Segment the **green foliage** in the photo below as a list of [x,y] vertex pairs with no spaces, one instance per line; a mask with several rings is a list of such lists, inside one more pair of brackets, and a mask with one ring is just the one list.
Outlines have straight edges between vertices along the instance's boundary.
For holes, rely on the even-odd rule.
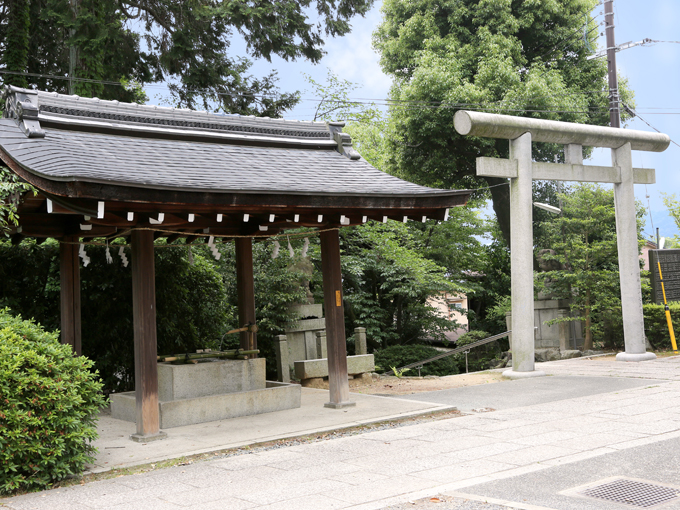
[[[277,335],[284,334],[284,325],[295,318],[288,309],[289,304],[306,302],[306,296],[300,285],[301,274],[291,268],[294,262],[283,248],[277,259],[272,259],[273,242],[257,242],[253,244],[253,253],[256,317],[258,327],[257,340],[260,357],[267,357],[267,378],[276,379],[276,362],[273,339]],[[213,262],[215,269],[222,275],[228,304],[234,312],[224,326],[224,332],[244,325],[239,323],[236,311],[238,300],[236,284],[236,264],[234,243],[217,244],[222,255],[218,262]],[[222,348],[238,348],[239,335],[231,335],[223,340]],[[291,243],[295,246],[299,255],[302,239],[291,239]],[[195,252],[201,250],[209,257],[207,248],[192,248]],[[284,237],[278,241],[282,244],[286,242]]]
[[95,425],[98,411],[105,404],[97,374],[90,371],[94,363],[83,357],[74,357],[70,346],[60,344],[56,333],[49,333],[37,324],[14,317],[5,309],[0,312],[0,424],[0,493],[46,488],[58,481],[83,471],[86,463],[93,461],[95,450],[91,443],[97,436]]
[[429,250],[435,251],[429,241],[433,237],[432,230],[439,229],[433,222],[425,227],[391,221],[386,224],[373,221],[359,227],[342,229],[341,234],[343,281],[346,315],[346,329],[350,331],[359,326],[367,328],[367,336],[371,349],[382,348],[392,345],[418,342],[430,338],[445,339],[445,332],[454,330],[458,324],[439,315],[438,311],[427,303],[428,298],[442,292],[465,293],[466,287],[451,279],[445,268],[427,256]]
[[[167,0],[153,0],[142,2],[102,0],[12,0],[0,6],[0,46],[3,68],[47,75],[69,75],[69,57],[75,55],[75,77],[89,81],[75,81],[75,93],[83,96],[132,102],[140,100],[136,90],[117,84],[166,82],[171,92],[170,103],[179,107],[207,109],[235,113],[277,117],[299,101],[297,93],[278,93],[276,71],[257,79],[250,75],[251,62],[245,56],[230,53],[230,40],[236,31],[245,38],[250,56],[270,60],[274,55],[290,61],[302,57],[316,63],[323,57],[324,37],[342,36],[350,32],[350,18],[367,13],[374,0],[341,1],[327,0],[279,0],[275,2]],[[68,92],[68,81],[43,77],[3,78],[3,83],[15,83],[63,93]],[[310,23],[310,17],[318,17],[318,23]]]
[[[193,265],[187,260],[186,249],[179,247],[165,248],[161,245],[155,250],[157,323],[157,338],[159,354],[191,352],[199,348],[214,347],[235,315],[235,309],[228,304],[222,276],[215,271],[210,261],[196,252]],[[82,353],[94,361],[103,378],[107,392],[134,389],[134,360],[131,267],[124,268],[116,256],[112,265],[105,262],[105,246],[86,246],[92,262],[86,267],[81,267]],[[50,329],[60,328],[59,289],[59,242],[49,240],[41,246],[26,241],[15,247],[6,242],[0,243],[0,276],[4,284],[0,288],[0,306],[7,306],[15,313],[33,317]],[[118,246],[110,248],[116,255]],[[131,252],[126,248],[128,259]]]
[[[546,243],[538,248],[549,247],[555,250],[556,255],[546,254],[542,257],[548,261],[556,261],[561,268],[536,274],[536,290],[552,294],[554,298],[572,299],[571,309],[577,313],[576,317],[565,320],[585,320],[584,330],[585,338],[584,349],[592,349],[595,341],[609,342],[611,323],[616,322],[614,310],[620,308],[620,294],[614,201],[613,189],[605,189],[598,185],[582,183],[574,186],[561,196],[563,214],[544,224],[545,237],[541,240]],[[638,206],[638,236],[641,231],[643,210]]]
[[306,80],[313,86],[312,95],[321,98],[315,110],[314,121],[348,121],[371,124],[381,117],[381,111],[374,105],[348,99],[349,93],[357,88],[356,84],[338,77],[332,71],[328,70],[326,84],[321,83],[315,80],[309,75],[305,75]]
[[[588,16],[598,0],[558,0],[522,2],[507,0],[493,1],[467,0],[417,1],[386,0],[383,5],[383,21],[374,34],[374,46],[380,52],[382,69],[395,80],[391,92],[389,150],[392,154],[398,173],[419,183],[439,187],[477,187],[504,183],[504,178],[475,178],[475,157],[508,157],[508,141],[458,136],[453,125],[453,116],[457,109],[479,109],[489,112],[599,125],[608,125],[608,105],[606,81],[606,62],[601,59],[586,60],[587,56],[595,51],[598,28],[597,22]],[[504,239],[509,242],[509,190],[505,185],[489,189]],[[563,149],[557,145],[534,144],[534,160],[551,161]],[[626,103],[630,104],[631,95],[624,85],[622,91]]]
[[18,225],[17,206],[19,202],[21,195],[28,192],[34,192],[35,190],[31,185],[22,181],[13,173],[0,163],[0,232],[7,237],[10,227]]
[[[507,337],[487,344],[470,349],[467,358],[467,368],[469,372],[479,371],[487,369],[500,359],[502,352],[509,349],[509,343]],[[490,333],[480,330],[472,330],[458,338],[456,343],[456,347],[461,347],[492,336]],[[465,370],[466,364],[466,358],[465,354],[458,354],[456,357],[460,371]]]
[[572,310],[577,312],[577,317],[571,320],[584,320],[585,349],[593,349],[594,336],[602,336],[602,324],[599,313],[620,306],[620,294],[613,189],[605,189],[598,185],[580,183],[574,186],[569,193],[562,195],[562,214],[545,225],[546,238],[551,240],[549,246],[556,251],[556,255],[545,254],[543,258],[548,261],[555,260],[561,265],[562,269],[536,273],[536,286],[539,291],[544,290],[564,299],[572,299]]
[[[7,20],[7,24],[2,31],[5,35],[5,43],[0,61],[5,69],[9,71],[21,72],[25,70],[28,59],[30,16],[30,0],[9,0],[4,3],[2,8],[4,16]],[[26,87],[27,81],[25,76],[15,75],[9,75],[4,78],[6,83],[21,87]]]
[[[649,341],[655,349],[668,351],[673,350],[666,318],[664,305],[658,304],[645,304],[643,307],[646,334]],[[680,335],[680,303],[670,303],[669,306],[674,333],[676,336],[676,345],[680,343],[679,339]]]
[[[394,345],[374,352],[376,365],[383,367],[394,367],[399,368],[416,362],[426,360],[442,353],[432,347],[422,345]],[[450,356],[424,365],[420,371],[420,376],[426,376],[431,375],[440,376],[453,375],[459,373],[456,361]]]

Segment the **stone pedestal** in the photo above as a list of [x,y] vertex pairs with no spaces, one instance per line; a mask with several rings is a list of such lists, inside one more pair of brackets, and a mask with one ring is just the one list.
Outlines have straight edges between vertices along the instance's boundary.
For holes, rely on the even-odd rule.
[[[301,407],[301,390],[299,385],[265,381],[265,357],[246,360],[224,360],[182,365],[173,365],[165,362],[158,365],[158,376],[160,427],[167,428]],[[136,404],[134,391],[110,395],[112,418],[135,422],[136,417]]]
[[583,344],[583,325],[581,321],[577,321],[563,322],[551,325],[545,324],[549,321],[570,316],[571,316],[570,305],[570,300],[556,300],[546,299],[534,301],[534,323],[537,328],[535,349],[548,349],[573,350],[582,348]]
[[317,332],[325,332],[326,325],[323,316],[323,309],[321,304],[297,304],[291,306],[290,310],[302,318],[286,325],[285,330],[289,351],[288,360],[291,371],[294,367],[294,362],[297,361],[321,358],[324,353],[320,353],[317,347]]

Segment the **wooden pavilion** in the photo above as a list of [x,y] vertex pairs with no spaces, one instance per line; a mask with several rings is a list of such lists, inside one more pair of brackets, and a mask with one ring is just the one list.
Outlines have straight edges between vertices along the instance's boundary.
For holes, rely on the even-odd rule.
[[[439,190],[408,183],[373,168],[352,147],[349,135],[342,132],[343,123],[305,122],[229,115],[124,103],[9,87],[4,90],[4,117],[0,122],[0,159],[11,171],[40,191],[37,196],[25,196],[19,208],[19,225],[10,232],[15,243],[26,237],[60,239],[61,299],[61,339],[80,353],[80,324],[79,243],[95,238],[128,238],[132,257],[137,436],[149,439],[159,436],[154,259],[154,240],[166,236],[168,243],[183,237],[187,243],[210,236],[236,240],[239,324],[255,323],[252,247],[253,237],[272,236],[291,228],[312,227],[320,230],[324,299],[328,348],[330,407],[342,407],[349,404],[338,228],[369,221],[445,219],[448,208],[465,204],[471,192],[467,190]],[[241,333],[241,348],[257,349],[255,335]]]

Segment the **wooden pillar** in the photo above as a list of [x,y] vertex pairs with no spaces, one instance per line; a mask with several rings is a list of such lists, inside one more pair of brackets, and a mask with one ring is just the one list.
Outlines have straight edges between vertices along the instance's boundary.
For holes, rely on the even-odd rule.
[[349,401],[349,390],[347,364],[346,342],[344,320],[344,309],[342,295],[342,281],[340,259],[339,234],[337,230],[328,230],[320,234],[326,328],[330,402],[326,403],[324,407],[341,408],[356,405]]
[[[253,269],[252,238],[236,238],[235,242],[235,246],[237,277],[237,288],[239,327],[245,326],[250,323],[255,324],[256,319],[255,312],[254,276]],[[257,340],[256,333],[240,332],[240,348],[246,350],[257,350]],[[258,357],[254,355],[251,357]]]
[[134,338],[136,413],[136,424],[137,432],[130,437],[137,442],[145,442],[166,437],[166,434],[160,431],[159,420],[157,353],[155,289],[154,247],[153,245],[154,235],[152,231],[134,230],[131,237]]
[[74,236],[69,236],[64,238],[60,244],[60,293],[61,315],[61,343],[70,345],[78,356],[82,354],[81,343],[81,317],[79,260],[78,256],[79,238]]

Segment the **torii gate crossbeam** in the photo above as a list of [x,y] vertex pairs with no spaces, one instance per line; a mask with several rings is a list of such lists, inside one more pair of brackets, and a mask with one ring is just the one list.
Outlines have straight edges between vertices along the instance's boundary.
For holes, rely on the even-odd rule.
[[[639,268],[637,230],[635,210],[634,183],[652,184],[656,181],[654,169],[638,169],[632,167],[632,150],[662,152],[670,145],[670,138],[664,134],[468,111],[461,110],[454,115],[455,130],[462,135],[490,138],[508,139],[510,143],[509,160],[477,157],[477,175],[510,178],[512,333],[513,368],[503,373],[506,377],[515,378],[545,375],[534,367],[534,305],[532,217],[532,180],[550,180],[604,182],[614,183],[617,238],[624,333],[625,351],[617,355],[618,361],[642,361],[656,358],[654,354],[646,351]],[[565,148],[565,164],[531,162],[531,145],[533,141],[564,144]],[[582,146],[612,148],[612,167],[583,165]]]

